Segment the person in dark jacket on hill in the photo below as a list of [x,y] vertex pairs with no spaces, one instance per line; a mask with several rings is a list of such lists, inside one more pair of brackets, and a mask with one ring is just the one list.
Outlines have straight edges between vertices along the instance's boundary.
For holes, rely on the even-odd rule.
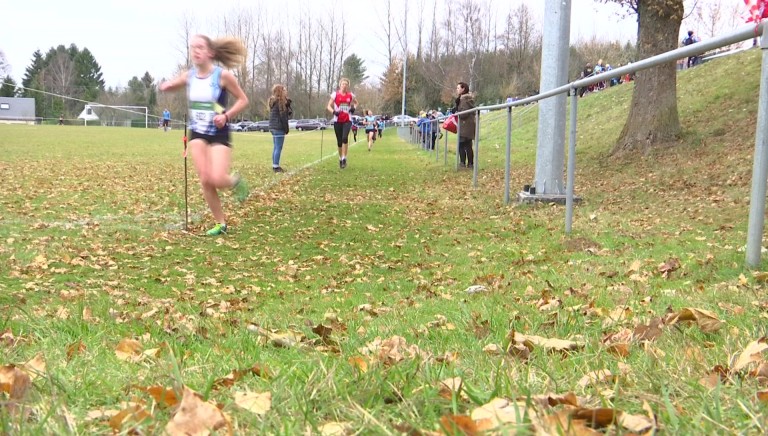
[[[468,113],[459,115],[459,150],[460,168],[469,168],[474,166],[474,155],[472,147],[472,143],[475,138],[475,112]],[[457,95],[452,113],[455,113],[473,109],[475,105],[474,95],[470,93],[468,84],[464,82],[459,82],[456,87]]]
[[275,173],[285,172],[280,165],[280,159],[285,137],[289,131],[289,126],[288,121],[292,114],[291,101],[288,97],[287,91],[285,86],[281,84],[275,84],[272,89],[272,95],[268,101],[268,105],[270,112],[269,128],[273,138],[273,145],[272,166]]

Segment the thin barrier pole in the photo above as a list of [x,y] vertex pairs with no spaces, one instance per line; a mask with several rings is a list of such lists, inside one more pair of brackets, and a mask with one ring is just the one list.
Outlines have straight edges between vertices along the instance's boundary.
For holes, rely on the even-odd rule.
[[435,151],[435,163],[439,162],[439,146],[438,139],[440,131],[439,121],[435,120],[434,121],[434,125],[433,136],[434,140],[432,145]]
[[768,174],[768,135],[765,130],[768,126],[768,30],[768,26],[764,26],[761,40],[762,61],[756,133],[750,206],[746,251],[746,262],[748,267],[757,268],[760,264],[765,216],[766,192],[766,186]]
[[575,161],[576,145],[577,123],[577,116],[578,88],[573,88],[571,94],[570,128],[569,133],[569,147],[567,169],[566,204],[565,230],[566,234],[570,234],[572,229],[574,199],[575,179]]
[[446,129],[445,133],[444,150],[444,166],[447,166],[448,154],[448,139],[449,133]]
[[478,179],[479,155],[480,131],[480,112],[478,109],[475,114],[475,139],[474,144],[475,152],[474,150],[473,169],[473,187],[477,188],[478,184],[477,179]]
[[456,155],[456,171],[459,171],[460,156],[461,130],[461,125],[458,115],[456,121],[457,125],[457,129],[456,136],[457,134]]
[[507,124],[506,147],[505,172],[505,186],[504,201],[505,205],[510,204],[510,195],[511,161],[511,146],[512,124],[512,108],[511,106],[507,108]]
[[183,147],[184,169],[184,199],[185,211],[184,230],[187,231],[188,229],[188,213],[189,209],[188,204],[188,181],[187,152],[187,118],[185,113],[184,118],[184,124]]

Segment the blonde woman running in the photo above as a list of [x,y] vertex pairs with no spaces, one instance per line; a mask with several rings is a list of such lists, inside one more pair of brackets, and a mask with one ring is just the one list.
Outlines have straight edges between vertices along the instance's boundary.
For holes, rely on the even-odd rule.
[[[232,189],[236,198],[243,202],[248,196],[248,189],[243,179],[237,174],[229,175],[232,152],[232,147],[228,123],[247,107],[248,99],[231,72],[214,63],[218,62],[228,69],[243,63],[246,53],[245,47],[238,39],[226,38],[212,40],[204,35],[196,35],[191,39],[190,47],[193,67],[171,80],[162,83],[159,88],[162,92],[175,90],[186,86],[189,104],[190,149],[205,199],[216,222],[206,233],[209,237],[224,234],[228,231],[226,219],[218,193],[218,189]],[[227,94],[233,95],[235,102],[227,108]]]

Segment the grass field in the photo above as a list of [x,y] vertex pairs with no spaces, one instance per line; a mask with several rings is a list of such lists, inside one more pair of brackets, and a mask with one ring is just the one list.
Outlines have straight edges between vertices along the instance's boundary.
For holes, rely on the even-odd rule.
[[[183,231],[184,179],[180,132],[116,128],[1,125],[0,207],[0,432],[14,434],[205,434],[207,427],[242,434],[475,434],[484,430],[499,434],[762,434],[767,430],[766,343],[768,273],[745,269],[744,258],[760,53],[753,51],[679,73],[679,105],[685,132],[679,143],[639,156],[612,158],[607,155],[624,121],[632,87],[624,85],[581,99],[576,191],[584,200],[576,209],[572,235],[565,235],[562,206],[502,204],[505,116],[490,112],[482,121],[479,188],[471,188],[471,172],[457,172],[415,147],[400,141],[391,128],[369,153],[362,142],[350,147],[349,168],[339,171],[332,132],[288,135],[282,164],[290,174],[271,173],[271,140],[268,134],[235,134],[234,167],[249,180],[254,192],[242,206],[223,193],[232,231],[218,239],[200,236],[211,223],[189,161],[190,230]],[[515,114],[512,182],[517,189],[534,177],[536,107]]]

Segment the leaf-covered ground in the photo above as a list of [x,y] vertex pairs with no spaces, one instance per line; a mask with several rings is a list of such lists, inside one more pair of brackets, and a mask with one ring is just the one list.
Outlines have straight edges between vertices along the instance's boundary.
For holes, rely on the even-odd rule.
[[[764,433],[768,392],[766,272],[745,269],[744,260],[759,55],[753,52],[681,73],[679,98],[685,133],[681,141],[660,151],[621,160],[607,158],[632,90],[625,85],[581,99],[577,191],[583,200],[576,209],[572,235],[564,235],[564,209],[557,205],[503,205],[503,115],[492,113],[483,117],[479,185],[471,187],[471,172],[457,172],[387,130],[370,153],[361,142],[351,148],[348,169],[338,170],[332,133],[290,134],[282,163],[290,174],[271,173],[269,135],[235,135],[235,166],[251,182],[252,196],[241,206],[224,193],[232,231],[222,238],[200,236],[211,223],[189,162],[190,228],[183,231],[184,179],[180,134],[154,130],[39,126],[0,126],[3,143],[0,192],[0,431],[16,434],[204,434],[213,429],[222,434],[478,434],[667,434]],[[516,112],[512,187],[531,181],[533,169],[536,108]],[[699,117],[716,109],[721,113],[704,124]],[[704,87],[704,77],[719,79],[718,86]]]

